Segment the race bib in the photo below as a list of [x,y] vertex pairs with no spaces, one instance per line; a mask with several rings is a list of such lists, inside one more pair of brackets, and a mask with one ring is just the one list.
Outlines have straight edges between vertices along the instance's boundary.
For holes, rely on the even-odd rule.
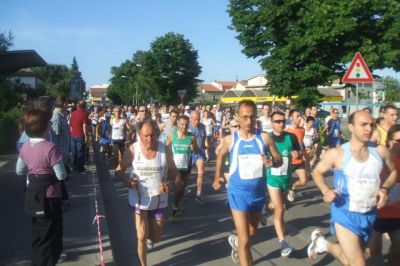
[[339,137],[339,130],[338,129],[334,129],[333,133],[333,137]]
[[392,204],[398,202],[400,202],[400,183],[396,183],[391,189],[388,195],[388,204]]
[[190,154],[174,154],[173,157],[175,164],[177,169],[180,169],[187,170],[189,162]]
[[379,189],[380,184],[380,180],[371,176],[365,174],[358,177],[349,177],[348,180],[349,204],[349,210],[355,212],[361,213],[365,213],[371,211],[377,205],[376,193]]
[[276,176],[280,176],[287,175],[288,168],[289,162],[289,158],[287,157],[282,157],[282,161],[283,161],[281,166],[279,167],[271,167],[271,174]]
[[263,162],[260,154],[247,154],[245,155],[239,155],[238,159],[239,163],[239,174],[241,179],[252,179],[259,178],[263,176],[262,172],[263,168]]
[[150,177],[142,178],[140,181],[140,183],[144,191],[141,193],[147,193],[148,196],[153,197],[151,196],[156,196],[162,194],[160,193],[161,179],[160,174],[154,174],[154,175]]

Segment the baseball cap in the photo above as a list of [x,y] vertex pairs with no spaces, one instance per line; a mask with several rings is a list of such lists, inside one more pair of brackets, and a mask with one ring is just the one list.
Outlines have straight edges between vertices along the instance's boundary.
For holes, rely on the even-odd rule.
[[189,110],[190,108],[191,107],[187,105],[186,107],[185,105],[185,110]]

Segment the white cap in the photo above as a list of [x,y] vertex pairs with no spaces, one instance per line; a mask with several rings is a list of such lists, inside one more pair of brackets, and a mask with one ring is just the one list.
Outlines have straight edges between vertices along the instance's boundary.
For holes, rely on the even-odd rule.
[[185,110],[189,110],[190,108],[191,107],[187,105],[186,107],[185,105]]

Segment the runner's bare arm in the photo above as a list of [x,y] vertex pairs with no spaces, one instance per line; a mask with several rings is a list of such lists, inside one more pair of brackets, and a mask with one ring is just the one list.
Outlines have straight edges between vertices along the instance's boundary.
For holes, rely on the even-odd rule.
[[200,149],[197,144],[197,138],[194,136],[192,136],[191,146],[191,150],[195,153],[198,153]]
[[329,149],[322,158],[320,162],[318,163],[313,172],[313,179],[316,185],[320,190],[324,196],[324,201],[328,203],[332,202],[336,197],[338,191],[330,189],[325,182],[323,174],[331,169],[336,166],[335,162],[339,157],[340,156],[344,156],[340,153],[338,148],[334,148],[336,149]]
[[170,181],[175,179],[177,174],[177,171],[175,163],[173,159],[173,155],[171,147],[171,145],[169,145],[164,148],[166,148],[165,153],[166,151],[166,158],[168,170],[167,176],[168,174],[168,179],[165,185],[166,185],[164,188],[164,185],[162,186],[163,190],[163,192],[168,192],[168,184]]
[[276,147],[274,142],[268,133],[263,133],[263,135],[262,135],[265,142],[266,143],[267,143],[269,151],[272,156],[272,164],[274,167],[278,167],[282,165],[282,158],[279,153]]
[[134,146],[132,143],[126,150],[122,159],[121,163],[117,166],[116,170],[116,174],[117,176],[127,187],[132,188],[136,186],[136,182],[133,180],[129,179],[128,174],[125,172],[128,167],[132,164],[134,151]]
[[227,155],[229,151],[229,147],[230,147],[233,140],[232,139],[232,135],[229,135],[222,139],[222,140],[217,156],[216,160],[215,175],[214,179],[213,188],[218,191],[221,187],[224,179],[222,172],[223,160],[225,156],[226,155]]
[[377,195],[378,198],[377,207],[379,209],[385,206],[387,202],[387,193],[389,189],[393,187],[396,182],[398,173],[397,172],[396,168],[391,158],[391,154],[389,150],[384,146],[382,145],[378,145],[377,147],[377,151],[378,153],[381,157],[386,167],[387,172],[389,173],[387,178],[386,179],[381,185],[381,189],[378,190]]

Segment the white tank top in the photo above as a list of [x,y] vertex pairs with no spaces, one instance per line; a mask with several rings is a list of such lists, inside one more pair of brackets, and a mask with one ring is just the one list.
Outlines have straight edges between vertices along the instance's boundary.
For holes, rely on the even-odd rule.
[[124,120],[122,119],[120,119],[117,123],[116,119],[113,119],[112,122],[112,139],[115,140],[123,140],[124,138],[124,124],[123,126]]
[[262,128],[262,132],[266,132],[268,133],[272,132],[271,118],[270,120],[270,118],[266,118],[263,116],[262,115],[259,119],[260,123],[261,121]]
[[212,119],[210,118],[206,118],[208,119],[203,119],[202,123],[205,127],[207,137],[208,136],[212,135]]
[[315,133],[315,129],[313,128],[312,128],[309,130],[305,129],[305,133],[303,141],[303,143],[306,149],[307,148],[311,148],[313,144],[313,137]]
[[133,189],[129,189],[129,204],[143,210],[151,210],[168,207],[168,193],[161,193],[160,188],[162,180],[166,180],[167,176],[167,166],[165,150],[165,145],[159,141],[156,157],[152,159],[148,159],[143,155],[139,141],[134,144],[134,158],[132,164],[132,173],[131,178],[137,178],[138,182],[137,187]]

